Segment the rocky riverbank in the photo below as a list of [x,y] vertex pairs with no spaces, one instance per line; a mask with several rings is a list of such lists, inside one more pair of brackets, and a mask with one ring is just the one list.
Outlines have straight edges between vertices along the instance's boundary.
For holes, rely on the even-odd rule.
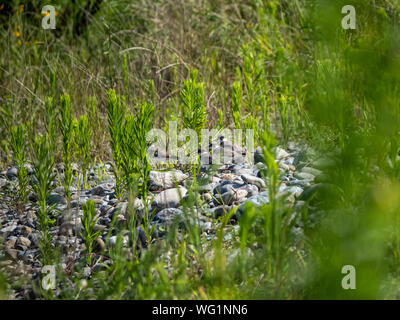
[[[107,251],[118,243],[117,233],[122,236],[122,246],[129,245],[128,201],[117,199],[115,192],[115,181],[110,163],[96,165],[91,168],[89,176],[90,188],[79,190],[76,184],[71,188],[72,198],[68,207],[63,188],[57,182],[48,200],[48,204],[52,206],[51,215],[55,225],[51,227],[52,245],[60,251],[60,263],[66,270],[71,268],[71,264],[83,258],[84,246],[80,233],[82,212],[82,206],[89,200],[94,201],[98,220],[94,230],[102,232],[95,244],[95,251],[99,258],[93,266],[86,266],[83,271],[87,277],[107,263]],[[201,230],[201,235],[211,242],[215,236],[215,227],[220,222],[219,218],[234,209],[230,225],[225,234],[225,242],[229,240],[238,229],[237,220],[243,212],[244,205],[249,202],[257,207],[269,202],[269,192],[262,173],[265,168],[262,151],[258,148],[255,154],[255,164],[226,164],[211,168],[202,167],[198,176],[198,194],[200,201],[196,203],[196,208],[188,208],[197,214],[189,216]],[[15,282],[20,278],[37,280],[43,266],[40,261],[38,221],[36,215],[36,196],[32,191],[29,196],[29,203],[21,210],[15,209],[13,197],[17,182],[17,169],[13,167],[0,173],[0,247],[0,266],[10,282]],[[167,234],[169,229],[176,223],[179,229],[185,228],[187,222],[188,196],[193,183],[193,176],[179,169],[167,171],[151,170],[149,186],[150,192],[149,201],[151,220],[148,226],[152,231],[151,241],[156,242]],[[275,160],[278,165],[280,178],[278,196],[284,196],[287,204],[299,208],[305,203],[301,199],[305,190],[324,175],[322,171],[309,165],[309,159],[314,153],[304,146],[289,145],[287,149],[277,147]],[[137,246],[141,250],[145,250],[148,244],[143,224],[136,227],[139,236]],[[34,298],[33,290],[28,285],[28,289],[14,291],[12,298]],[[142,199],[136,198],[133,202],[133,207],[136,212],[143,212],[144,204]],[[27,164],[28,173],[33,180],[33,169]],[[55,170],[62,176],[62,165],[58,165]],[[74,173],[79,173],[76,165]]]

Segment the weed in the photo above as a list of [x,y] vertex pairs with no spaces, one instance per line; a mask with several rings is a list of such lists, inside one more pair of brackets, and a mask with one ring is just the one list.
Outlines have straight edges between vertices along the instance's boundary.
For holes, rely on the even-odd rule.
[[119,198],[121,198],[123,189],[122,180],[123,162],[122,164],[123,158],[122,159],[123,151],[123,119],[124,109],[122,105],[120,96],[117,96],[114,90],[107,91],[108,97],[108,126],[110,137],[110,143],[112,150],[112,154],[114,162],[113,168],[114,174],[116,181],[116,193]]
[[184,86],[180,94],[181,101],[182,103],[181,107],[183,118],[183,127],[195,130],[199,137],[202,130],[204,128],[206,121],[205,97],[204,90],[204,83],[197,83],[198,71],[193,69],[190,74],[190,79],[184,81]]
[[54,222],[49,215],[50,210],[47,203],[47,200],[53,187],[53,183],[55,176],[53,171],[54,165],[54,159],[51,153],[51,143],[49,137],[46,135],[39,135],[35,138],[34,149],[34,157],[33,161],[34,167],[34,175],[36,178],[36,184],[32,185],[34,190],[37,195],[37,203],[38,207],[37,215],[41,232],[40,245],[39,245],[42,256],[43,265],[51,264],[54,256],[54,249],[51,244],[52,237],[49,228]]
[[71,197],[71,193],[70,188],[72,185],[73,180],[72,161],[73,135],[73,126],[72,109],[70,99],[70,97],[67,93],[66,95],[62,95],[60,99],[61,103],[60,115],[59,122],[62,138],[62,159],[64,164],[63,177],[63,182],[65,194],[66,198],[69,204]]
[[101,231],[94,231],[94,228],[97,222],[94,202],[89,199],[83,206],[83,215],[81,219],[82,221],[82,228],[81,235],[86,247],[87,262],[90,266],[92,263],[92,257],[91,257],[95,240],[101,235]]
[[13,152],[13,161],[16,165],[17,170],[18,186],[17,198],[19,203],[16,207],[24,206],[27,201],[29,181],[28,176],[27,170],[25,166],[26,162],[26,129],[24,125],[20,125],[12,128],[11,131],[11,136],[10,147]]
[[75,149],[81,162],[83,185],[85,189],[87,186],[87,172],[89,168],[91,160],[91,155],[90,151],[91,143],[92,132],[91,132],[87,116],[83,114],[76,122],[74,128],[75,128],[74,139],[76,145]]

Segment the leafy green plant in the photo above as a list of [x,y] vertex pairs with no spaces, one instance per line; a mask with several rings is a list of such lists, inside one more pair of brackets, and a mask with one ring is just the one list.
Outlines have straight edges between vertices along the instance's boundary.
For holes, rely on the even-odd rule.
[[34,157],[33,161],[34,167],[34,175],[36,178],[36,183],[32,186],[37,196],[37,201],[38,209],[37,214],[39,225],[41,231],[40,248],[42,256],[43,264],[44,265],[50,264],[54,255],[54,249],[51,245],[51,235],[48,228],[55,222],[49,218],[49,208],[47,202],[48,197],[53,187],[53,183],[55,176],[53,171],[54,167],[54,158],[51,151],[51,143],[48,135],[39,135],[35,137],[34,150]]
[[90,266],[92,259],[91,255],[93,251],[93,247],[96,240],[101,234],[101,230],[94,232],[94,228],[97,222],[94,201],[88,200],[83,206],[83,216],[81,217],[82,225],[81,235],[86,247],[87,262]]
[[247,112],[254,116],[258,114],[262,107],[262,104],[265,103],[264,94],[264,90],[266,89],[265,70],[263,66],[263,60],[262,55],[258,53],[252,48],[248,44],[242,46],[243,65],[242,72],[242,76],[244,81],[246,93],[245,100],[245,108]]
[[123,187],[122,174],[123,166],[122,168],[123,144],[123,119],[124,109],[122,105],[120,96],[116,96],[115,90],[110,90],[107,92],[108,98],[107,104],[108,106],[108,128],[110,136],[110,143],[112,150],[112,155],[114,162],[113,168],[114,174],[116,181],[116,193],[118,197],[122,196]]
[[241,124],[242,103],[242,90],[241,81],[235,81],[232,86],[231,91],[232,110],[233,114],[234,121],[235,127],[236,128],[238,129],[242,127]]
[[25,166],[26,160],[26,129],[24,125],[20,125],[11,128],[11,136],[10,147],[13,153],[13,160],[15,164],[17,169],[18,187],[17,198],[21,205],[25,204],[27,200],[29,183],[27,170]]
[[87,172],[89,168],[91,160],[91,155],[90,151],[92,134],[88,119],[86,115],[82,115],[76,122],[74,128],[75,128],[74,139],[76,146],[76,151],[80,160],[82,170],[83,184],[84,188],[88,187],[87,186]]
[[182,102],[181,107],[183,118],[183,123],[184,127],[195,130],[199,137],[206,122],[206,111],[205,104],[204,83],[197,83],[198,70],[192,70],[190,74],[190,79],[185,80],[183,88],[180,94],[181,102]]
[[56,152],[57,150],[56,146],[58,137],[58,133],[57,126],[58,126],[57,119],[57,111],[55,107],[54,98],[52,97],[46,97],[45,101],[46,119],[46,126],[47,132],[49,136],[50,141],[53,152]]
[[73,126],[72,109],[69,95],[65,94],[60,97],[61,104],[59,124],[62,136],[62,158],[64,165],[64,177],[63,182],[65,193],[66,198],[69,204],[71,197],[70,186],[71,188],[73,180],[72,159],[73,135]]

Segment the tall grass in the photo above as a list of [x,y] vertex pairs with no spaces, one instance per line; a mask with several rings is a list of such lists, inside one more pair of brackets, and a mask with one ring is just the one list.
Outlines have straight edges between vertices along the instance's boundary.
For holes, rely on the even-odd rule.
[[10,147],[13,153],[13,161],[16,165],[17,171],[18,184],[17,195],[17,207],[24,206],[27,201],[28,191],[29,193],[28,186],[29,183],[27,170],[25,166],[27,158],[26,151],[27,147],[26,146],[26,129],[24,125],[20,125],[12,128],[11,131],[11,136]]
[[47,201],[51,191],[53,188],[54,174],[53,170],[54,166],[54,158],[51,152],[51,144],[49,137],[46,135],[40,135],[35,138],[34,151],[34,157],[33,161],[34,167],[34,174],[37,181],[33,188],[37,196],[37,203],[38,207],[37,216],[40,229],[40,240],[39,247],[42,255],[41,260],[43,265],[47,265],[52,264],[55,254],[54,249],[52,246],[52,238],[50,232],[50,227],[56,222],[50,218],[50,210]]

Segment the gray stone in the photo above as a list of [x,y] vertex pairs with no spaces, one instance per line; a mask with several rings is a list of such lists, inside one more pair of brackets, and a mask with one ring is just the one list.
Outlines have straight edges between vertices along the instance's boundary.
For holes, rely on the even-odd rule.
[[94,251],[96,252],[100,252],[104,250],[105,246],[105,244],[103,240],[99,237],[100,238],[96,238],[94,246]]
[[6,175],[9,180],[13,180],[17,178],[18,172],[18,171],[17,167],[13,166],[14,167],[9,168],[6,173]]
[[[108,241],[108,245],[111,247],[112,247],[116,246],[117,242],[117,236],[111,236]],[[129,239],[129,237],[127,236],[123,236],[122,239],[122,245],[124,246],[128,245]]]
[[17,225],[13,224],[15,225],[12,225],[5,227],[0,230],[0,235],[6,236],[8,234],[12,233],[17,227]]
[[233,184],[229,183],[225,183],[224,185],[223,183],[214,188],[214,195],[223,194],[225,193],[233,190]]
[[261,189],[267,188],[266,187],[266,185],[263,179],[250,175],[244,174],[240,176],[246,183],[255,185]]
[[283,149],[279,147],[277,147],[276,150],[276,158],[277,160],[281,160],[286,158],[290,156],[290,154]]
[[255,206],[261,206],[269,203],[269,195],[267,190],[249,198],[245,203],[249,202],[253,204]]
[[183,218],[183,214],[182,210],[175,208],[166,208],[157,213],[154,218],[154,221],[156,221],[167,226],[167,225],[171,225],[175,222],[173,221],[177,221],[181,222]]
[[264,160],[264,155],[262,149],[259,147],[257,147],[254,154],[254,162],[257,163],[264,163],[265,159]]
[[47,200],[47,202],[49,205],[60,204],[66,204],[66,200],[64,196],[63,196],[59,194],[53,193],[51,194],[50,194]]
[[182,198],[186,195],[187,191],[187,189],[183,187],[179,187],[179,188],[168,189],[163,191],[156,195],[156,196],[154,200],[151,205],[154,210],[159,211],[166,208],[174,208],[178,206]]
[[207,234],[208,233],[212,232],[213,228],[212,227],[212,223],[210,221],[206,221],[208,222],[205,222],[204,226],[204,230]]
[[213,200],[215,205],[230,205],[234,202],[235,198],[235,192],[232,190],[230,190],[222,194],[216,194]]
[[201,195],[201,199],[202,199],[207,202],[212,200],[213,199],[211,194],[209,193],[204,193]]
[[5,187],[3,186],[7,185],[7,180],[2,178],[0,178],[0,188]]
[[218,218],[228,213],[232,208],[232,206],[223,205],[212,209],[211,212],[214,216],[216,218]]
[[113,184],[109,183],[104,183],[102,184],[97,186],[93,188],[89,191],[90,194],[100,196],[105,196],[105,195],[113,192],[112,190],[114,186]]
[[29,248],[31,244],[31,242],[28,238],[21,236],[18,238],[17,245],[19,245]]
[[163,190],[175,187],[175,183],[180,184],[184,180],[188,178],[188,176],[181,171],[179,170],[175,170],[173,171],[151,171],[149,175],[149,182],[150,190],[153,191]]

